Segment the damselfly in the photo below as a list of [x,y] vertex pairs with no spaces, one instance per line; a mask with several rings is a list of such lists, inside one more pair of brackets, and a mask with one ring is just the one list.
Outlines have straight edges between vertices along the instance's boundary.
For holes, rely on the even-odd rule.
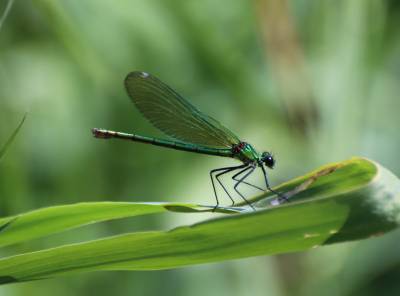
[[237,193],[250,207],[254,208],[238,189],[240,184],[245,184],[254,188],[264,191],[262,188],[245,181],[258,167],[262,171],[267,189],[276,194],[281,199],[285,199],[283,195],[271,189],[267,178],[266,167],[272,169],[276,163],[272,154],[268,152],[259,153],[248,143],[240,140],[236,135],[213,118],[201,112],[171,88],[155,77],[147,73],[137,71],[129,73],[125,80],[125,86],[128,94],[136,106],[149,121],[157,128],[175,140],[170,140],[125,133],[96,128],[92,129],[93,135],[97,138],[105,139],[114,138],[135,141],[174,149],[203,154],[234,158],[242,162],[238,165],[214,169],[209,172],[216,200],[216,207],[220,205],[215,184],[216,179],[234,205],[235,201],[220,179],[222,175],[231,172],[235,172],[232,178],[235,182],[233,188]]

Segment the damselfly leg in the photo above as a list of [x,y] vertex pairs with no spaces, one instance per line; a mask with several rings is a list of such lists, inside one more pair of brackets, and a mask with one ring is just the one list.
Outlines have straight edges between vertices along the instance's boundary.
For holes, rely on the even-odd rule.
[[[252,187],[261,191],[265,191],[266,190],[258,186],[245,181],[242,181],[242,183]],[[239,175],[240,175],[246,171],[247,170],[243,170],[239,172],[232,176],[232,179],[235,181],[240,181]]]
[[289,200],[285,196],[278,192],[272,189],[271,188],[269,184],[267,174],[265,169],[262,165],[261,167],[264,177],[267,189],[271,192],[278,196],[278,197],[279,202],[288,202]]
[[254,171],[256,167],[254,166],[248,166],[240,172],[238,173],[242,173],[248,170],[249,170],[244,176],[240,178],[238,182],[234,185],[234,189],[248,205],[254,210],[256,209],[251,205],[251,203],[243,196],[245,195],[241,194],[237,188],[240,184],[242,184],[245,179],[254,172]]
[[217,172],[221,172],[217,174],[216,173],[215,177],[218,182],[221,186],[232,202],[232,205],[234,205],[234,200],[229,193],[219,178],[221,176],[224,174],[243,168],[247,166],[246,164],[244,164],[237,166],[220,168],[211,170],[209,174],[210,176],[216,201],[216,206],[214,207],[214,211],[219,205],[219,201],[214,181],[214,177],[213,174]]

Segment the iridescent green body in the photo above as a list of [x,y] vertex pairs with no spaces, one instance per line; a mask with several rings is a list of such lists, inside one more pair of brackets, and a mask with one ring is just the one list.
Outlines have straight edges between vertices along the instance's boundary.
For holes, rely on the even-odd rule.
[[256,151],[254,147],[249,144],[245,142],[240,142],[238,145],[234,146],[233,151],[234,155],[232,156],[240,160],[245,163],[253,163],[251,162],[259,163],[261,160],[261,155]]
[[234,157],[232,149],[222,149],[203,146],[199,145],[195,145],[178,141],[173,141],[152,137],[148,137],[135,134],[131,134],[113,131],[95,128],[92,131],[92,132],[96,138],[108,139],[109,138],[116,138],[128,140],[145,143],[170,148],[177,150],[181,150],[191,152],[212,155],[226,157]]
[[195,145],[178,141],[172,141],[153,137],[149,137],[133,134],[119,132],[95,128],[92,131],[95,137],[105,139],[112,138],[116,138],[151,144],[153,145],[191,152],[210,155],[235,158],[245,163],[259,162],[261,158],[260,154],[249,144],[245,142],[241,142],[230,149],[213,148],[200,145]]
[[247,199],[236,189],[240,183],[262,190],[264,189],[244,181],[258,167],[262,170],[265,180],[266,186],[270,191],[274,192],[269,186],[264,166],[272,169],[275,162],[273,156],[268,152],[259,153],[249,144],[240,140],[236,135],[213,118],[201,112],[187,101],[171,88],[155,77],[147,73],[137,71],[128,74],[125,80],[125,87],[132,101],[140,112],[157,128],[173,139],[162,139],[95,128],[91,131],[96,138],[106,139],[113,138],[135,141],[178,150],[211,155],[234,158],[243,163],[237,166],[214,169],[210,173],[211,179],[218,207],[218,199],[213,177],[219,182],[225,192],[234,204],[234,200],[218,178],[223,174],[239,170],[241,170],[231,177],[237,182],[234,186],[234,190],[248,203]]
[[125,86],[130,97],[139,110],[144,114],[153,125],[170,136],[177,140],[169,140],[111,131],[100,129],[93,129],[93,134],[98,138],[115,138],[126,139],[170,148],[198,153],[235,158],[245,163],[259,163],[261,156],[250,144],[240,141],[238,137],[228,129],[220,124],[217,120],[201,112],[168,86],[150,74],[142,72],[132,72],[127,77],[125,81]]

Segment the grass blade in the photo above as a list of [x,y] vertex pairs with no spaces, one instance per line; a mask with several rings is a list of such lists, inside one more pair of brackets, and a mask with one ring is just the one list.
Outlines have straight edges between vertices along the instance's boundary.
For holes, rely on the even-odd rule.
[[[396,228],[400,222],[400,181],[391,172],[379,165],[366,159],[356,158],[347,161],[329,165],[304,176],[285,183],[281,187],[287,192],[296,193],[293,197],[294,202],[257,211],[214,219],[188,226],[184,226],[168,231],[143,232],[126,234],[99,240],[59,247],[0,259],[0,281],[4,283],[27,281],[86,271],[109,270],[148,270],[174,268],[188,265],[255,256],[300,251],[324,245],[377,236]],[[262,200],[257,197],[259,204],[268,204],[271,200],[267,198]]]
[[[212,211],[213,207],[203,206],[199,206],[191,204],[175,203],[145,203],[123,202],[93,202],[89,203],[82,203],[49,207],[10,217],[0,219],[0,247],[33,239],[64,231],[70,229],[86,225],[109,220],[159,213],[168,211],[189,213],[192,212],[208,212]],[[234,209],[230,209],[231,213],[235,213]],[[228,208],[224,212],[229,213]]]
[[0,18],[0,32],[1,30],[3,25],[12,7],[14,0],[9,0],[6,5],[5,9],[2,16]]
[[25,114],[19,124],[13,132],[12,134],[0,150],[0,162],[1,160],[11,145],[22,127],[24,123],[27,116],[27,114]]

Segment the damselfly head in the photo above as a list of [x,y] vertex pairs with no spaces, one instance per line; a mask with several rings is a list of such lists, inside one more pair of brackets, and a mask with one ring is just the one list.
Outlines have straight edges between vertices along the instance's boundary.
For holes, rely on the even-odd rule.
[[275,160],[272,154],[268,152],[263,152],[261,156],[261,160],[268,168],[273,169],[275,164]]

